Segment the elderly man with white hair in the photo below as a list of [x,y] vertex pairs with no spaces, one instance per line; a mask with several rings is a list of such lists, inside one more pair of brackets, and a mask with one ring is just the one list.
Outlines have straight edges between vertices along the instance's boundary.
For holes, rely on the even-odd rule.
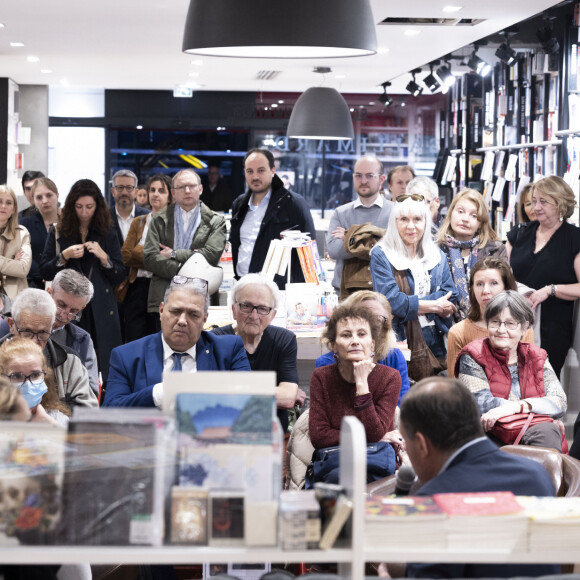
[[284,328],[270,325],[275,316],[278,297],[278,286],[257,274],[246,274],[235,284],[231,297],[234,324],[212,330],[216,335],[237,335],[241,337],[250,363],[251,369],[255,371],[275,371],[277,376],[276,398],[278,414],[284,432],[288,426],[288,410],[293,408],[295,404],[303,406],[306,394],[298,385],[297,358],[297,342],[294,333]]
[[[425,202],[429,207],[433,225],[433,229],[436,231],[439,225],[439,211],[440,205],[439,190],[436,182],[429,178],[424,176],[419,176],[411,180],[407,186],[406,191],[406,196],[417,195],[422,195]],[[399,199],[399,201],[403,201],[403,199]]]
[[0,344],[14,337],[29,338],[42,347],[48,364],[52,369],[58,388],[60,398],[71,406],[75,405],[86,406],[98,406],[97,396],[90,387],[88,373],[80,358],[73,350],[54,341],[51,336],[55,320],[57,307],[51,296],[43,290],[37,289],[26,289],[19,293],[12,305],[12,317],[8,319],[10,334],[0,339]]

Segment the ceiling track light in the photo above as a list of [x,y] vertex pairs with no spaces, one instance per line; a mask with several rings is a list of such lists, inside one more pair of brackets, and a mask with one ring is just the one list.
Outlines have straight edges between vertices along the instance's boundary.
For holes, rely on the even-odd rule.
[[511,48],[509,44],[509,40],[506,40],[506,42],[502,43],[495,52],[495,56],[500,59],[500,61],[511,67],[515,65],[518,59],[517,52]]
[[449,87],[453,86],[456,80],[456,78],[451,71],[449,62],[445,62],[445,64],[440,66],[436,71],[436,73],[439,78],[444,86]]
[[560,46],[558,40],[554,34],[553,30],[550,25],[543,28],[539,28],[536,32],[536,35],[541,44],[543,50],[548,54],[557,54],[560,50]]
[[465,64],[474,72],[479,75],[483,77],[487,76],[491,72],[492,68],[489,64],[477,56],[477,52],[479,48],[475,43],[473,51],[470,57]]
[[441,84],[437,78],[434,74],[434,66],[439,64],[439,61],[434,61],[430,63],[429,62],[430,74],[425,77],[422,82],[428,88],[431,93],[435,93],[441,86]]
[[420,67],[411,71],[412,79],[406,86],[406,90],[410,93],[415,97],[419,96],[423,92],[423,88],[417,83],[415,78],[417,74],[421,72]]
[[381,84],[383,88],[383,94],[378,97],[378,99],[385,107],[389,107],[391,106],[393,102],[393,98],[388,95],[387,94],[387,87],[391,86],[391,82],[388,81]]

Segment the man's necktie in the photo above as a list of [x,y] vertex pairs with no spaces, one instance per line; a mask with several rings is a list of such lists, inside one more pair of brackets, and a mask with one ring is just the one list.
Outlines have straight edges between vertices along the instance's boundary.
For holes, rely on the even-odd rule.
[[173,355],[174,363],[172,368],[171,371],[175,371],[178,372],[182,371],[182,357],[187,356],[187,353],[180,353],[174,352]]

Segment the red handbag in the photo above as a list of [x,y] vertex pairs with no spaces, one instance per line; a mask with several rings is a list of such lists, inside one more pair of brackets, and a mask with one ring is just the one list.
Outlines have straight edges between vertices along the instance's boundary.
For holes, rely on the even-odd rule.
[[499,418],[491,429],[491,434],[504,443],[518,445],[522,437],[530,426],[547,422],[553,422],[552,418],[546,415],[540,415],[533,413],[519,413]]

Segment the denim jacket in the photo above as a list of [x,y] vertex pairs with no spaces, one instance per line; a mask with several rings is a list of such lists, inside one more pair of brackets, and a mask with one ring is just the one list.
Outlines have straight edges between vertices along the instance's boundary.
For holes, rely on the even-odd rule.
[[[389,302],[393,313],[393,328],[399,340],[406,340],[404,323],[418,318],[419,297],[413,294],[409,296],[399,290],[393,271],[393,268],[381,245],[376,245],[371,252],[370,267],[374,290],[385,295]],[[436,300],[451,291],[450,301],[457,304],[457,291],[451,276],[445,255],[440,251],[440,261],[429,271],[431,278],[431,286],[429,294],[421,298],[421,300]],[[433,320],[438,331],[442,333],[447,333],[453,322],[452,317],[442,318],[435,314],[426,314],[428,320]],[[414,280],[411,272],[408,268],[405,273],[412,293],[414,290]]]

